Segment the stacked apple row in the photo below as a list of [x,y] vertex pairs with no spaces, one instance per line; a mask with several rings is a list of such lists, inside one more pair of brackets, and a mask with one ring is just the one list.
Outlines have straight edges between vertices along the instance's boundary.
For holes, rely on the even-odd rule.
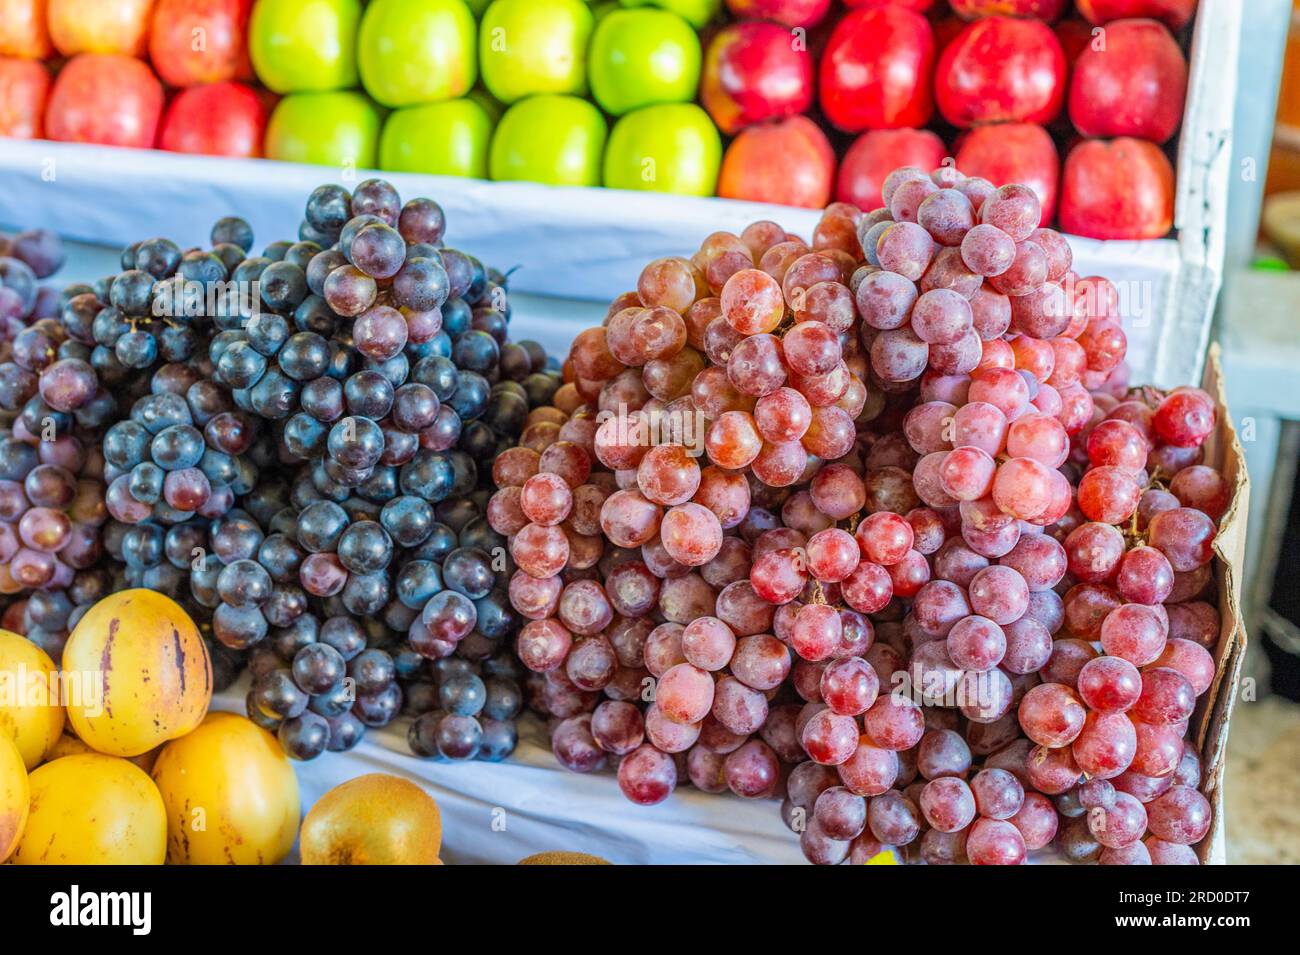
[[[848,0],[843,11],[826,0],[726,0],[726,24],[720,0],[372,0],[0,0],[0,134],[397,171],[730,197],[821,209],[834,198],[866,210],[880,206],[883,176],[901,164],[931,168],[952,154],[960,167],[995,183],[1029,183],[1039,195],[1045,225],[1057,219],[1067,232],[1103,239],[1155,239],[1173,227],[1174,170],[1164,149],[1179,128],[1188,82],[1188,64],[1174,32],[1187,28],[1196,0]],[[46,58],[69,58],[52,81]],[[168,101],[163,86],[183,89]]]

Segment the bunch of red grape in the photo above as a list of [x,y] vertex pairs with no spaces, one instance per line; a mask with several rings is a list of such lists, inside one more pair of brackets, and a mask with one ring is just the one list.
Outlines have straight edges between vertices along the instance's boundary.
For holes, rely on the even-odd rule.
[[587,772],[618,756],[620,785],[631,800],[649,805],[668,796],[682,771],[700,788],[754,797],[785,790],[784,815],[812,862],[833,863],[915,843],[926,862],[1018,863],[1056,838],[1067,857],[1120,863],[1188,861],[1210,825],[1198,758],[1184,737],[1197,700],[1212,685],[1219,619],[1212,602],[1212,542],[1231,493],[1221,474],[1200,463],[1217,415],[1213,398],[1198,389],[1127,389],[1118,290],[1104,278],[1076,276],[1065,238],[1038,226],[1041,211],[1032,189],[991,184],[947,168],[897,170],[885,183],[886,208],[865,214],[840,203],[827,208],[808,245],[768,221],[708,237],[692,259],[657,259],[610,308],[605,323],[576,337],[553,410],[537,409],[522,446],[499,459],[489,520],[512,541],[511,602],[528,619],[516,648],[531,671],[529,703],[553,718],[552,747],[565,766]]

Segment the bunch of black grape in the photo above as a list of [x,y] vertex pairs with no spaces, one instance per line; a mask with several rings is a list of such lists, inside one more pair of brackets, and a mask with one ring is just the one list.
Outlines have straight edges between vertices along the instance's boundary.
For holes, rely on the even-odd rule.
[[[509,307],[503,276],[442,243],[445,220],[440,206],[425,198],[403,203],[389,184],[371,179],[352,192],[324,185],[310,197],[298,243],[275,243],[258,256],[229,261],[230,275],[257,285],[255,297],[239,288],[215,315],[204,377],[188,387],[212,393],[188,423],[154,414],[148,451],[133,468],[164,470],[162,506],[152,504],[147,556],[186,574],[194,602],[210,610],[213,639],[246,662],[254,678],[247,703],[251,718],[277,733],[289,754],[302,760],[355,745],[367,728],[384,726],[402,712],[420,718],[410,736],[414,752],[448,758],[502,758],[514,749],[520,696],[510,644],[517,623],[504,587],[512,570],[505,542],[485,520],[491,462],[523,429],[531,401],[549,400],[560,380],[539,345],[506,342]],[[194,468],[230,494],[220,507],[180,508],[165,495],[168,475]],[[252,232],[239,220],[224,220],[217,229],[246,252]],[[137,559],[136,534],[120,548],[124,559]],[[146,447],[135,427],[122,426],[133,447]]]
[[11,236],[0,232],[0,359],[7,359],[7,347],[24,327],[35,321],[57,315],[60,292],[56,285],[39,285],[40,281],[53,276],[65,262],[65,253],[58,235],[46,229],[33,229]]
[[75,296],[90,289],[78,286],[64,292],[39,282],[55,273],[65,257],[57,236],[45,230],[34,230],[11,237],[0,236],[0,615],[0,627],[24,634],[58,660],[69,630],[84,611],[113,588],[111,575],[102,565],[101,528],[106,521],[103,461],[98,448],[102,429],[115,413],[115,403],[89,363],[90,347],[69,334],[59,316]]

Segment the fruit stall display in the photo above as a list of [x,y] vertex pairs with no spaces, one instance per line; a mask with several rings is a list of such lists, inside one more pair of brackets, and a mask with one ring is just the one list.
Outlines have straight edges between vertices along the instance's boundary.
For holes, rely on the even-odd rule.
[[[795,232],[811,230],[816,215],[692,202],[663,192],[822,206],[831,198],[874,207],[884,173],[898,164],[934,165],[946,156],[995,182],[1024,181],[1039,191],[1045,218],[1079,237],[1077,254],[1135,298],[1134,363],[1144,379],[1170,385],[1199,375],[1221,260],[1233,84],[1212,76],[1214,64],[1233,60],[1241,10],[1234,0],[982,3],[977,0],[886,0],[839,5],[819,0],[682,0],[585,4],[576,0],[499,0],[493,3],[327,0],[129,0],[5,0],[0,62],[0,134],[245,155],[261,154],[355,169],[412,170],[389,177],[404,191],[438,194],[467,229],[463,243],[506,265],[527,264],[516,283],[522,292],[606,300],[618,292],[617,275],[697,242],[712,229],[773,217]],[[118,157],[92,146],[14,141],[0,154],[0,168],[37,187],[58,176],[59,190],[21,189],[9,225],[40,219],[72,237],[113,244],[129,242],[125,214],[149,232],[171,234],[182,201],[200,223],[218,217],[234,190],[257,193],[258,231],[282,226],[296,196],[320,179],[317,172],[268,173],[237,163],[137,153]],[[441,176],[488,176],[536,183],[605,184],[618,190],[597,204],[574,187],[442,181]],[[609,243],[587,243],[595,228],[611,233]],[[635,190],[655,190],[658,201],[641,201]]]
[[[5,697],[1,843],[17,861],[280,861],[292,847],[305,786],[304,861],[438,860],[444,815],[454,860],[512,861],[555,842],[567,819],[584,818],[582,851],[624,860],[803,856],[813,862],[1023,863],[1030,856],[1118,864],[1210,862],[1221,851],[1220,752],[1243,641],[1236,606],[1245,474],[1216,382],[1167,390],[1130,383],[1122,301],[1106,277],[1079,274],[1069,243],[1043,221],[1036,191],[941,168],[901,167],[885,178],[882,208],[829,205],[805,240],[768,219],[709,235],[692,255],[651,260],[596,326],[576,334],[562,365],[529,341],[512,342],[507,277],[448,244],[445,210],[378,180],[312,190],[298,239],[257,247],[243,218],[219,219],[202,249],[150,237],[123,249],[120,272],[88,285],[42,286],[63,258],[57,237],[40,229],[2,240],[1,472],[2,661],[68,693],[78,678],[104,677],[58,704]],[[362,765],[391,767],[439,791],[442,813],[375,780],[320,795]],[[517,718],[544,731],[563,774],[531,744],[517,751]],[[108,800],[125,816],[119,828],[87,823],[87,800]],[[230,818],[204,839],[190,835],[191,806]],[[425,839],[403,847],[393,805]]]
[[1195,14],[1197,1],[889,0],[835,4],[824,0],[680,0],[589,4],[580,0],[371,0],[5,0],[0,49],[5,105],[0,135],[405,171],[725,197],[820,208],[835,198],[868,209],[878,206],[883,175],[898,165],[935,166],[951,152],[960,167],[996,182],[1029,182],[1039,193],[1045,225],[1059,216],[1066,231],[1099,239],[1163,238],[1174,225],[1174,170],[1165,149],[1183,121],[1189,67],[1180,42]]

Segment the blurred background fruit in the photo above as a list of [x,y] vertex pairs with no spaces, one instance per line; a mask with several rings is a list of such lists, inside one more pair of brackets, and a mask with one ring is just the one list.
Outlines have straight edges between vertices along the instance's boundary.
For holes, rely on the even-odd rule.
[[933,109],[932,84],[935,50],[933,31],[923,16],[901,7],[886,6],[854,11],[840,21],[831,36],[820,65],[820,104],[829,122],[845,132],[859,132],[863,130],[922,126],[929,121]]
[[229,713],[212,713],[190,733],[164,746],[151,772],[167,812],[167,861],[172,864],[276,864],[289,855],[296,835],[300,810],[299,790],[293,767],[276,738],[244,717]]
[[71,59],[59,73],[49,96],[45,121],[45,133],[52,140],[144,148],[154,145],[164,98],[162,87],[147,66],[141,61],[125,55],[112,53],[84,53]]
[[722,161],[717,190],[718,195],[727,198],[772,202],[808,208],[822,208],[829,202],[835,173],[834,151],[822,130],[808,117],[800,115],[745,128],[729,145]]
[[1079,133],[1092,137],[1131,136],[1162,144],[1172,136],[1181,122],[1188,75],[1187,63],[1181,49],[1166,28],[1156,20],[1138,19],[1117,21],[1107,27],[1105,49],[1085,48],[1075,63],[1070,90],[1069,115]]
[[413,865],[437,863],[442,837],[440,812],[435,801],[416,784],[400,777],[377,773],[356,777],[329,790],[312,807],[302,822],[300,841],[301,861],[306,865]]
[[298,93],[287,96],[278,103],[268,123],[265,138],[265,153],[268,158],[296,162],[331,165],[354,169],[371,168],[375,165],[381,120],[379,110],[363,94],[352,92],[320,92],[316,93]]
[[594,23],[590,8],[580,0],[496,0],[485,11],[479,30],[479,56],[484,83],[496,98],[507,104],[533,94],[584,94],[587,89],[586,62],[587,47]]
[[618,0],[623,7],[631,8],[653,6],[674,12],[685,19],[699,30],[716,18],[721,6],[721,0]]
[[46,0],[0,0],[0,56],[12,56],[37,59],[49,57],[53,52],[46,21]]
[[26,60],[0,56],[0,136],[27,139],[41,138],[44,134],[44,118],[51,81],[49,71],[43,63],[33,60]]
[[1030,122],[977,127],[957,138],[956,166],[968,175],[984,178],[995,184],[1020,183],[1030,186],[1038,197],[1041,208],[1041,225],[1047,225],[1055,218],[1060,162],[1055,143],[1045,128]]
[[98,753],[66,756],[40,766],[29,775],[31,807],[26,826],[11,860],[14,864],[83,865],[162,865],[166,858],[167,822],[162,798],[148,775],[128,760]]
[[358,82],[357,59],[357,37],[362,8],[358,0],[256,0],[249,24],[249,52],[257,75],[266,86],[277,93],[338,90],[356,86]]
[[361,22],[358,44],[358,62],[362,83],[372,98],[387,107],[399,107],[432,102],[463,95],[473,86],[477,73],[475,41],[476,26],[470,11],[461,0],[374,0],[367,7]]
[[66,57],[80,53],[118,53],[131,56],[143,56],[147,46],[150,12],[154,0],[49,0],[46,11],[49,33],[55,48]]
[[152,13],[149,40],[149,57],[161,80],[170,87],[181,87],[237,80],[251,80],[253,76],[248,54],[247,31],[253,0],[156,0]]
[[488,148],[494,125],[486,110],[475,99],[464,98],[396,110],[388,116],[381,135],[378,160],[380,168],[385,170],[478,178],[488,178]]
[[600,162],[606,139],[605,121],[597,109],[585,100],[573,96],[539,95],[516,103],[507,110],[498,124],[491,143],[489,170],[491,178],[499,180],[524,180],[555,185],[594,186],[601,183]]
[[851,203],[863,209],[873,209],[883,206],[882,186],[886,177],[896,168],[914,166],[924,169],[938,167],[948,154],[947,148],[937,134],[927,130],[900,129],[896,130],[871,130],[858,137],[845,153],[840,166],[836,189],[836,200]]
[[672,12],[652,9],[612,10],[595,27],[588,54],[588,64],[591,90],[594,100],[608,113],[617,116],[640,107],[662,103],[689,102],[694,98],[700,75],[700,43],[695,32],[685,20]]
[[730,135],[751,124],[805,112],[811,107],[814,96],[813,57],[792,43],[789,31],[776,24],[759,21],[748,21],[727,26],[718,31],[708,47],[699,98],[722,132]]
[[81,674],[102,673],[102,693],[67,700],[68,719],[79,738],[99,752],[126,757],[135,756],[192,731],[205,716],[212,694],[212,672],[208,652],[193,621],[175,601],[163,594],[142,588],[118,592],[97,603],[78,621],[65,647],[62,664],[66,671]]
[[239,82],[220,82],[184,89],[172,99],[163,118],[158,141],[159,148],[175,152],[253,158],[261,156],[263,135],[266,125],[268,110],[263,98],[256,90]]
[[946,120],[960,128],[999,122],[1023,122],[1050,123],[1060,113],[1065,93],[1066,58],[1052,29],[1040,21],[1005,17],[987,17],[969,24],[944,49],[936,70],[936,99],[939,110]]
[[1174,209],[1174,172],[1168,159],[1154,143],[1138,139],[1120,138],[1112,141],[1095,140],[1079,143],[1067,157],[1062,178],[1060,217],[1064,231],[1099,239],[1145,239],[1163,236],[1172,228]]
[[701,196],[713,195],[717,181],[721,152],[721,142],[716,129],[705,112],[695,104],[666,104],[647,107],[627,114],[620,118],[611,131],[604,158],[604,184],[610,187],[632,190],[660,191]]
[[[1039,193],[1045,223],[1055,222],[1062,158],[1082,139],[1134,138],[1155,143],[1173,163],[1190,80],[1187,53],[1196,0],[654,0],[102,0],[0,0],[0,137],[35,138],[444,175],[710,195],[776,203],[818,204],[830,149],[832,197],[870,211],[880,202],[881,177],[898,162],[931,168],[949,155],[996,185],[1025,180]],[[550,100],[524,108],[497,127],[505,109],[539,96],[575,97],[591,107]],[[706,133],[695,110],[662,109],[621,122],[647,108],[696,104],[706,111],[713,130]],[[761,162],[756,144],[793,143],[793,151]],[[334,95],[278,103],[266,93]],[[800,115],[818,126],[818,137],[803,123],[775,123]]]

